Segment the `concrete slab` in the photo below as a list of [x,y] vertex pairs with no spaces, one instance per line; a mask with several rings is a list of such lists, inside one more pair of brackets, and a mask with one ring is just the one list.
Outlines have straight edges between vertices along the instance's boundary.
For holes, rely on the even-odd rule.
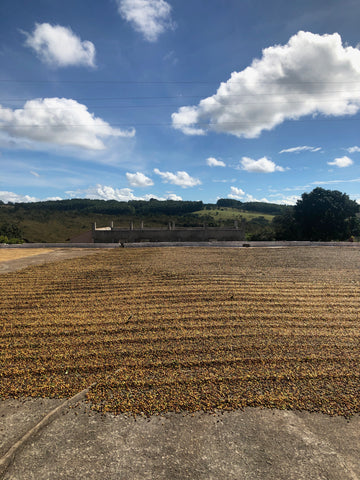
[[[4,480],[38,480],[77,479],[156,480],[160,479],[223,480],[255,479],[298,480],[304,479],[351,480],[360,479],[360,416],[356,416],[348,421],[340,416],[332,418],[321,414],[249,408],[243,411],[235,411],[217,415],[198,413],[193,415],[170,414],[148,418],[104,415],[92,412],[83,401],[76,408],[67,409],[49,425],[33,437],[17,454],[13,462],[3,476]],[[23,403],[13,400],[0,402],[0,416],[5,426],[1,436],[3,441],[2,454],[18,434],[22,433],[41,413],[45,415],[51,406],[56,406],[58,400],[46,400],[38,399]]]
[[24,257],[11,260],[5,261],[0,262],[0,274],[14,272],[30,266],[53,262],[59,261],[67,259],[80,257],[96,253],[99,251],[95,248],[89,249],[80,249],[74,248],[70,249],[62,248],[58,248],[50,251],[45,251],[45,253],[37,253],[36,255],[32,255],[29,248],[29,256]]

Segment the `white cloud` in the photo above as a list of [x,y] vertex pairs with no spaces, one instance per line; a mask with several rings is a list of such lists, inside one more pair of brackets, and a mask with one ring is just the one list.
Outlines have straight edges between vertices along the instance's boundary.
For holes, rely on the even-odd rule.
[[246,171],[250,172],[261,173],[271,173],[277,171],[284,171],[284,167],[278,166],[273,162],[265,157],[263,157],[257,160],[252,159],[248,157],[242,157],[241,164],[241,168]]
[[[64,192],[72,198],[85,198],[90,199],[113,200],[121,201],[138,200],[145,200],[147,201],[153,198],[159,200],[171,200],[182,201],[182,197],[172,193],[168,193],[163,197],[151,194],[147,194],[143,196],[135,196],[132,189],[127,188],[119,189],[108,186],[99,185],[82,190],[70,191]],[[42,199],[28,195],[22,195],[6,191],[0,191],[0,201],[16,203],[24,203],[44,201],[51,201],[63,200],[63,198],[57,196],[55,197],[49,197]]]
[[360,147],[356,146],[352,146],[354,147],[350,147],[346,150],[350,153],[355,153],[360,152]]
[[168,200],[178,201],[182,201],[182,197],[172,193],[169,193],[166,198]]
[[22,203],[35,202],[39,200],[35,197],[34,197],[27,195],[22,195],[7,191],[0,191],[0,200],[4,202],[5,203],[9,202],[16,203]]
[[343,157],[337,158],[335,158],[333,162],[328,162],[328,165],[336,166],[340,168],[344,168],[349,166],[353,164],[354,163],[353,160],[346,156]]
[[227,197],[232,199],[239,200],[245,202],[263,202],[268,203],[268,202],[267,198],[257,199],[250,194],[246,194],[242,189],[235,187],[231,186],[231,193],[227,195]]
[[182,198],[173,194],[169,194],[165,197],[160,197],[156,195],[151,194],[147,194],[142,196],[135,196],[132,189],[128,188],[124,188],[120,189],[102,185],[99,184],[93,187],[90,187],[84,190],[68,191],[66,192],[70,197],[75,198],[85,198],[92,199],[113,200],[121,201],[138,200],[149,200],[152,198],[159,200],[182,200]]
[[212,180],[215,183],[234,183],[238,180],[236,178],[228,179],[216,179],[216,178]]
[[222,161],[212,157],[209,157],[206,161],[207,165],[211,167],[226,167],[226,164]]
[[259,199],[258,199],[252,195],[251,194],[247,194],[244,200],[244,201],[249,202],[260,202],[269,203],[268,199],[264,197],[265,198]]
[[360,178],[354,178],[356,179],[344,180],[340,179],[336,180],[320,181],[315,181],[310,184],[316,186],[323,185],[327,185],[343,183],[360,183]]
[[172,50],[163,57],[163,60],[169,62],[173,65],[175,66],[178,62],[179,61],[177,57],[176,56],[175,51]]
[[317,152],[321,150],[321,147],[302,146],[297,146],[299,147],[294,147],[286,149],[284,149],[279,152],[280,154],[285,153],[299,153],[305,151],[314,152],[312,153]]
[[164,183],[169,183],[177,185],[183,188],[192,187],[202,184],[200,180],[190,176],[187,172],[183,171],[179,171],[175,174],[171,172],[161,172],[159,169],[155,168],[154,173],[162,177]]
[[0,131],[12,139],[38,142],[63,146],[73,146],[91,150],[99,150],[106,149],[102,139],[109,137],[131,137],[135,135],[135,130],[125,131],[111,127],[108,123],[89,112],[86,106],[72,99],[60,98],[53,98],[35,99],[26,102],[23,108],[14,110],[0,106]]
[[285,205],[294,205],[298,202],[297,201],[302,197],[298,195],[291,195],[287,196],[283,194],[275,194],[277,195],[272,195],[268,196],[271,198],[271,203],[273,203]]
[[206,133],[205,129],[198,127],[194,126],[199,122],[199,112],[197,107],[184,106],[180,108],[178,112],[172,114],[172,124],[175,129],[181,130],[184,134],[189,135],[205,135]]
[[130,173],[126,173],[126,176],[128,181],[131,186],[136,187],[146,187],[154,185],[154,183],[151,178],[147,177],[142,173],[141,172],[137,172],[134,174]]
[[173,28],[173,24],[171,20],[171,7],[165,0],[116,0],[118,5],[118,10],[120,14],[126,21],[130,22],[135,29],[141,33],[147,41],[152,42],[156,41],[161,33],[170,28]]
[[51,25],[47,22],[42,24],[36,24],[32,34],[24,33],[27,37],[25,45],[35,50],[41,61],[55,67],[64,67],[81,65],[95,67],[95,47],[93,43],[89,41],[83,41],[69,28],[58,25]]
[[30,171],[30,174],[36,177],[40,177],[40,173],[39,175],[38,173],[34,171]]
[[331,116],[354,115],[360,109],[360,92],[356,85],[360,80],[360,47],[343,46],[340,34],[321,35],[300,31],[290,39],[286,45],[277,45],[264,49],[261,59],[255,59],[250,66],[239,72],[233,72],[229,80],[222,83],[214,95],[204,99],[196,106],[181,107],[177,112],[172,114],[173,127],[189,135],[204,135],[207,130],[232,134],[238,137],[253,138],[258,137],[263,131],[272,129],[286,120],[295,120],[304,116],[320,114]]
[[245,196],[245,192],[241,189],[233,186],[231,186],[231,192],[232,193],[228,194],[228,198],[230,198],[240,200]]

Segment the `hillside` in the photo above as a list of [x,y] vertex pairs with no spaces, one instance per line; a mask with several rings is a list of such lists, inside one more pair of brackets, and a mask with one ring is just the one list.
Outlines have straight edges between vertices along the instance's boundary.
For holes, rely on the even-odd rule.
[[203,202],[177,201],[160,201],[156,200],[123,202],[80,199],[69,200],[10,204],[0,204],[0,230],[6,226],[14,226],[20,230],[22,238],[27,242],[65,242],[91,229],[93,222],[100,226],[110,225],[112,221],[117,226],[128,227],[131,220],[138,226],[142,220],[146,226],[160,227],[167,225],[170,220],[181,226],[188,227],[206,224],[213,226],[231,225],[234,221],[245,222],[246,231],[248,236],[259,235],[271,236],[271,222],[275,215],[285,208],[274,204],[258,205],[258,211],[255,211],[256,205],[234,201],[228,206],[223,206],[220,200],[215,204],[203,204]]

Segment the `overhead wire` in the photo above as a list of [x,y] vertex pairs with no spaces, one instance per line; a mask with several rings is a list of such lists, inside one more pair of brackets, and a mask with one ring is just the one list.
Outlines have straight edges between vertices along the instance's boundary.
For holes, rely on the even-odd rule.
[[[51,123],[43,124],[10,124],[6,125],[0,121],[0,127],[6,127],[14,129],[21,128],[48,128],[46,127],[55,128],[76,128],[89,127],[93,128],[116,127],[147,127],[168,126],[179,127],[183,126],[192,128],[197,127],[214,127],[248,125],[258,125],[264,122],[249,121],[229,122],[213,123],[215,122],[199,122],[188,124],[189,123],[171,122],[162,122],[140,123],[132,122],[126,123],[122,122],[106,123],[105,125],[87,124],[49,124]],[[337,117],[333,118],[316,118],[316,122],[354,121],[353,115],[352,117],[341,118]],[[303,123],[309,121],[309,119],[296,119],[296,123],[301,122]]]
[[[206,81],[134,81],[112,80],[39,80],[21,79],[10,82],[23,83],[60,83],[64,84],[75,83],[95,84],[100,83],[129,84],[134,85],[197,85],[219,83]],[[230,94],[217,99],[216,94],[204,98],[211,98],[219,104],[228,107],[246,105],[258,105],[260,101],[250,101],[230,102],[225,99],[251,98],[255,99],[260,97],[299,96],[307,96],[310,92],[262,92],[260,93],[252,93]],[[204,95],[188,95],[180,94],[178,95],[156,95],[134,96],[119,96],[77,97],[75,101],[117,101],[172,100],[201,99]],[[165,108],[178,108],[181,106],[176,104],[157,103],[153,104],[141,103],[143,104],[93,105],[84,105],[89,109],[132,109]],[[162,122],[140,123],[133,122],[127,123],[106,123],[107,126],[129,126],[133,127],[142,126],[189,126],[193,127],[200,126],[212,127],[219,125],[215,123],[194,123],[190,125],[186,123]],[[21,128],[29,127],[34,128],[50,127],[54,128],[75,127],[82,127],[91,126],[84,124],[78,125],[48,124],[40,125],[35,123],[20,125],[7,124],[0,121],[0,127]],[[328,96],[334,94],[360,94],[360,90],[350,90],[334,90],[323,92],[316,92],[317,96]],[[282,101],[261,101],[261,105],[302,104],[305,100],[290,100]],[[256,125],[262,122],[240,121],[238,122],[221,122],[221,125]],[[353,117],[344,116],[333,118],[317,118],[317,121],[335,121],[352,120]],[[2,97],[0,102],[16,102],[30,99],[20,98]],[[342,101],[344,99],[329,99],[323,98],[316,101],[324,104]],[[321,84],[325,82],[314,81],[312,82],[286,82],[292,85]],[[355,81],[346,82],[327,82],[326,84],[340,85],[347,84],[351,85],[360,83]],[[26,111],[43,110],[43,106],[26,107]],[[61,111],[70,110],[76,110],[76,108],[66,106],[61,107]],[[47,107],[46,111],[57,111],[59,107]],[[277,83],[271,82],[257,82],[257,84],[273,85]],[[0,79],[2,83],[11,81],[6,79]],[[302,120],[298,119],[297,121],[308,121],[308,119]],[[42,97],[46,99],[55,97]]]
[[[108,109],[147,108],[156,108],[163,107],[170,108],[175,107],[176,109],[180,105],[170,104],[149,104],[137,105],[132,105],[87,105],[88,108]],[[219,105],[228,106],[253,105],[258,105],[260,102],[241,102],[237,103],[223,102],[215,100]],[[265,102],[261,102],[261,105],[303,104],[304,101],[297,100],[299,101],[287,101]],[[317,103],[327,103],[342,102],[344,99],[337,99],[333,100],[318,100]],[[45,108],[41,106],[34,107],[32,106],[26,108],[26,111],[31,111],[42,110]],[[61,107],[61,111],[67,111],[76,110],[76,107],[67,107]],[[46,106],[46,111],[53,110],[59,110],[59,107],[50,107]]]
[[[198,98],[204,96],[200,94],[194,95],[186,95],[180,94],[178,95],[164,95],[156,96],[158,95],[144,96],[123,96],[101,97],[77,97],[76,101],[95,100],[140,100],[175,99]],[[251,93],[231,94],[227,94],[225,98],[232,97],[251,97],[274,96],[286,96],[297,95],[295,96],[309,95],[309,92],[263,92],[261,93]],[[360,90],[332,90],[325,92],[316,92],[316,95],[329,95],[339,93],[360,93]],[[15,98],[11,97],[0,97],[0,102],[15,101],[29,101],[28,97]],[[52,97],[41,97],[44,98],[54,98]],[[213,97],[215,94],[210,96]]]
[[[166,81],[148,81],[126,80],[118,80],[112,79],[108,80],[102,79],[75,79],[63,80],[53,79],[49,80],[31,79],[0,79],[0,83],[37,83],[42,84],[46,83],[51,84],[61,83],[66,84],[72,83],[77,84],[81,83],[86,84],[93,84],[100,83],[136,85],[206,85],[219,84],[218,80],[211,81],[207,80],[188,80]],[[281,78],[281,85],[288,85],[321,84],[360,84],[360,81],[353,80],[343,81],[321,81],[317,80],[311,81],[283,81]],[[255,81],[253,85],[278,85],[278,83],[273,81]],[[225,82],[221,82],[219,83],[243,84],[245,81],[237,81],[230,78]]]

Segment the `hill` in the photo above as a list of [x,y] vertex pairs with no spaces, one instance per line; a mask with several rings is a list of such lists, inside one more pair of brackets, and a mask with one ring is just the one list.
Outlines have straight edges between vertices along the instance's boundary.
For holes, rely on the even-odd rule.
[[283,212],[286,207],[273,204],[267,204],[254,202],[244,203],[234,200],[221,199],[215,204],[205,204],[200,201],[161,201],[157,200],[120,202],[113,200],[72,199],[66,200],[26,203],[6,204],[0,204],[0,235],[4,232],[15,228],[21,235],[25,242],[67,242],[72,238],[91,229],[93,221],[100,225],[110,225],[112,221],[117,226],[128,227],[131,220],[139,224],[142,220],[146,226],[160,227],[167,225],[170,220],[174,222],[179,226],[199,226],[205,223],[211,226],[218,226],[231,225],[235,221],[244,222],[248,239],[255,239],[260,236],[270,240],[273,236],[272,223],[274,216]]

